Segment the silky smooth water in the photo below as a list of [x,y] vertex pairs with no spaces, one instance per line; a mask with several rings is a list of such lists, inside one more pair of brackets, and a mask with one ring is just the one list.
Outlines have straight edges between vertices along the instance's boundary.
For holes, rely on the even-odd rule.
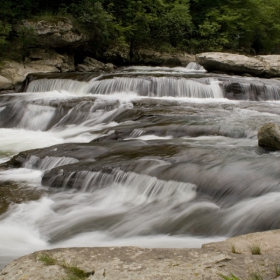
[[202,69],[194,70],[188,68],[130,67],[112,74],[103,74],[86,80],[63,77],[42,77],[31,81],[25,93],[8,94],[0,96],[0,203],[0,268],[16,257],[42,249],[78,246],[197,247],[205,243],[244,233],[280,228],[279,211],[280,188],[279,153],[258,148],[257,131],[264,124],[270,122],[280,124],[280,82],[276,80],[211,75]]

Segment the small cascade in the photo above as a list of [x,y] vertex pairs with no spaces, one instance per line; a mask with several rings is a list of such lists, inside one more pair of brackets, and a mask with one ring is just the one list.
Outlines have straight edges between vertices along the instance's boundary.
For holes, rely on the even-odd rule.
[[47,129],[50,122],[54,116],[56,112],[55,108],[46,104],[37,104],[27,100],[23,97],[16,100],[12,102],[8,105],[4,107],[0,112],[0,127],[13,127],[17,128],[35,130],[33,131],[39,130],[44,131]]
[[87,171],[82,171],[72,172],[64,174],[63,170],[49,181],[48,185],[51,186],[56,185],[56,177],[59,176],[63,176],[63,182],[60,186],[63,188],[67,188],[71,187],[77,189],[79,189],[84,192],[94,192],[99,189],[110,188],[119,197],[119,201],[128,201],[126,203],[137,204],[149,203],[159,201],[171,202],[172,201],[176,204],[190,201],[194,199],[196,195],[196,186],[193,184],[175,181],[171,180],[167,181],[160,180],[155,177],[142,174],[138,174],[133,172],[125,172],[119,169],[115,169],[110,173],[105,173],[101,171],[97,172]]
[[276,87],[278,86],[272,85],[265,85],[264,88],[264,95],[262,99],[265,100],[280,100],[280,86]]
[[273,81],[260,80],[256,79],[252,80],[243,80],[245,81],[233,79],[227,82],[223,82],[223,86],[224,96],[229,99],[246,100],[258,101],[275,100],[280,100],[280,83]]
[[39,80],[34,80],[30,82],[28,86],[26,91],[29,92],[38,92],[59,91],[66,91],[70,93],[73,93],[77,95],[81,95],[85,93],[88,85],[88,83],[84,81],[80,81],[67,79],[37,79]]
[[161,97],[177,97],[200,98],[223,98],[222,92],[219,87],[213,87],[213,84],[211,85],[204,84],[198,81],[183,78],[163,77],[156,78],[158,77],[129,78],[117,77],[117,78],[106,80],[106,79],[94,82],[88,92],[94,94],[112,94],[118,92],[135,92],[140,96]]
[[36,169],[44,171],[49,170],[56,167],[74,163],[77,163],[78,161],[77,159],[69,157],[56,157],[50,156],[52,157],[47,156],[41,159],[39,157],[32,155],[30,155],[27,159],[27,160],[23,165],[24,168],[32,169]]
[[193,62],[191,62],[185,67],[190,70],[202,71],[206,71],[203,66],[199,65],[200,64]]

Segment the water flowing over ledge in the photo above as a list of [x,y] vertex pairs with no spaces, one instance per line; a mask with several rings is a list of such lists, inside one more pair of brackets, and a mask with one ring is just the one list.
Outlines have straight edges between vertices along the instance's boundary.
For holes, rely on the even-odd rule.
[[74,246],[125,246],[191,248],[198,247],[207,242],[222,240],[232,236],[253,232],[280,228],[279,214],[279,153],[257,147],[257,130],[267,122],[280,123],[279,81],[255,78],[210,74],[203,71],[175,68],[129,67],[110,74],[46,76],[40,75],[31,79],[26,92],[0,95],[0,159],[2,163],[0,173],[0,245],[0,267],[4,266],[12,259],[37,250]]

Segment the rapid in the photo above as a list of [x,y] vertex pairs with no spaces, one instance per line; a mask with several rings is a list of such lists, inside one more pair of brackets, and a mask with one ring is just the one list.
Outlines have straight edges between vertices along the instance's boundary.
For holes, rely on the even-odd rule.
[[259,128],[270,121],[280,125],[280,80],[266,79],[207,73],[195,64],[184,68],[144,67],[138,66],[119,69],[113,73],[89,74],[59,74],[31,75],[25,88],[19,93],[0,94],[0,270],[13,259],[37,250],[61,247],[122,246],[195,248],[207,243],[246,233],[280,228],[280,192],[279,153],[258,147],[257,134]]

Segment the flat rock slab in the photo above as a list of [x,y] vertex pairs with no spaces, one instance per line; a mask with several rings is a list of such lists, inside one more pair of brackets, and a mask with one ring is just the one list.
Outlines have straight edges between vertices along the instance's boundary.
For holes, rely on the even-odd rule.
[[[276,279],[275,266],[280,264],[280,230],[271,231],[246,235],[232,238],[222,242],[212,243],[204,245],[201,249],[146,249],[134,247],[83,248],[75,248],[55,249],[47,251],[42,251],[31,254],[15,260],[5,267],[0,274],[0,280],[17,280],[22,279],[34,280],[57,279],[66,279],[66,272],[61,263],[72,264],[82,269],[89,274],[88,279],[148,279],[152,280],[163,279],[203,279],[207,280],[222,279],[218,274],[229,275],[232,273],[241,279],[249,279],[250,275],[255,274],[259,274],[265,279]],[[48,266],[39,260],[42,255],[46,253],[57,261],[58,264]],[[252,255],[251,246],[259,246],[261,250],[261,255]],[[239,253],[240,254],[232,253],[232,245]]]
[[255,76],[276,77],[280,76],[280,55],[267,55],[251,57],[249,56],[229,53],[213,52],[208,52],[206,53],[201,53],[196,55],[196,62],[204,67],[207,71],[219,71],[232,74],[240,74],[238,75],[249,74]]

